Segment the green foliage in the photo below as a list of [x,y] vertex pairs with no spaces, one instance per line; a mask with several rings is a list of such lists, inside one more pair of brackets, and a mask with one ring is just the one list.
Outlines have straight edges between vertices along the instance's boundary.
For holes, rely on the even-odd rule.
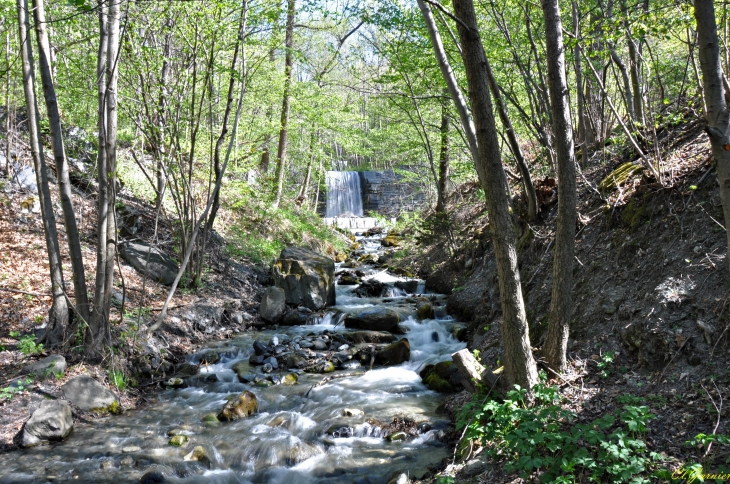
[[600,372],[601,378],[607,378],[610,374],[609,368],[612,364],[614,360],[614,352],[604,352],[599,361],[597,361],[597,366]]
[[617,483],[649,483],[647,476],[654,464],[661,460],[661,455],[647,451],[644,435],[649,421],[654,417],[646,406],[625,405],[620,412],[605,415],[589,423],[577,423],[577,414],[560,406],[561,398],[557,388],[540,384],[533,388],[535,400],[534,406],[528,407],[525,399],[527,391],[517,386],[507,394],[503,402],[491,400],[484,402],[483,397],[477,396],[462,409],[457,421],[458,428],[466,427],[466,438],[481,441],[486,447],[485,451],[490,458],[505,462],[505,468],[510,472],[517,472],[524,478],[537,471],[542,482],[561,483],[586,482]]
[[278,257],[282,249],[289,245],[298,245],[309,246],[321,253],[332,253],[345,250],[346,245],[345,239],[332,228],[325,225],[317,214],[301,207],[282,204],[277,210],[272,210],[266,201],[261,200],[260,194],[254,192],[246,184],[232,184],[225,190],[232,200],[237,200],[230,207],[239,217],[229,228],[228,237],[230,242],[226,248],[228,255],[248,259],[258,264],[268,264]]
[[128,387],[128,382],[124,374],[119,370],[109,370],[108,374],[110,382],[120,390],[118,391],[123,391]]
[[16,381],[14,386],[9,386],[0,388],[0,400],[10,400],[15,394],[23,391],[26,387],[32,383],[33,379],[29,377],[27,377]]
[[34,335],[25,335],[20,338],[17,346],[19,351],[25,355],[33,355],[41,353],[44,351],[44,345],[35,342],[36,336]]

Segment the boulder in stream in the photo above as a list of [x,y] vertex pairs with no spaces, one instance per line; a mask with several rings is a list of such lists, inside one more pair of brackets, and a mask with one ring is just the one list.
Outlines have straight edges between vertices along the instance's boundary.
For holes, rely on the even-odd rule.
[[418,320],[421,321],[428,319],[435,319],[435,314],[433,306],[431,302],[427,300],[418,300],[416,307],[416,315]]
[[281,323],[284,326],[290,326],[307,325],[308,320],[312,313],[303,311],[297,309],[287,313],[284,317]]
[[251,391],[245,391],[227,403],[218,415],[218,419],[222,421],[232,421],[252,415],[257,411],[258,407],[257,397]]
[[286,303],[297,305],[301,305],[312,310],[318,310],[326,306],[335,306],[335,289],[334,262],[329,258],[305,248],[293,247],[287,247],[281,253],[280,258],[273,263],[272,274],[276,286],[282,288],[285,292]]
[[261,318],[266,321],[275,324],[279,323],[286,310],[286,295],[283,289],[279,287],[270,287],[265,290],[260,304],[259,311]]
[[355,314],[349,314],[345,319],[345,328],[369,330],[374,331],[387,331],[393,333],[400,333],[400,329],[398,324],[401,320],[399,313],[391,309],[380,307],[374,307]]
[[376,363],[388,366],[393,365],[397,365],[410,360],[410,345],[408,339],[404,338],[387,346],[376,353],[375,359]]
[[399,281],[394,282],[394,286],[405,291],[410,294],[415,294],[418,292],[418,288],[420,281],[416,279],[409,279],[411,280]]
[[89,376],[82,375],[70,379],[62,388],[63,393],[65,398],[73,404],[82,410],[97,413],[118,413],[120,409],[120,405],[118,397],[110,390]]
[[396,337],[391,333],[386,331],[353,331],[344,333],[342,335],[346,340],[353,344],[366,343],[373,343],[377,344],[384,343],[391,343],[396,341]]
[[21,445],[24,447],[29,447],[53,441],[61,440],[67,437],[73,428],[73,420],[71,408],[66,402],[58,400],[43,400],[38,409],[34,411],[30,419],[24,424],[21,439]]

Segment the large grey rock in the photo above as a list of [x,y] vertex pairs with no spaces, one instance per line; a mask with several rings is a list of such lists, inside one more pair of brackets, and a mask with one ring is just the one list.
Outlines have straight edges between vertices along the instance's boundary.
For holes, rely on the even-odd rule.
[[360,329],[375,331],[385,331],[399,333],[400,331],[398,324],[401,319],[399,313],[391,309],[380,307],[374,307],[358,313],[348,315],[345,320],[345,328]]
[[475,393],[477,389],[476,385],[482,383],[482,375],[485,371],[485,367],[479,363],[470,351],[466,348],[452,354],[452,359],[458,369],[463,375],[465,378],[464,386],[468,392]]
[[119,405],[119,400],[115,394],[92,378],[87,376],[78,376],[68,381],[62,388],[63,393],[65,398],[80,409],[85,411],[106,412],[113,411],[115,407]]
[[23,427],[21,441],[22,447],[29,447],[53,441],[57,441],[66,438],[73,428],[73,420],[71,407],[66,402],[57,400],[44,400]]
[[286,310],[286,298],[284,289],[277,287],[270,287],[265,290],[260,304],[259,311],[261,318],[271,323],[276,323],[280,322]]
[[[126,242],[120,245],[120,255],[141,274],[147,273],[148,277],[168,286],[172,284],[179,270],[178,264],[169,256],[160,250],[145,244],[129,242]],[[147,263],[148,251],[149,253],[149,263]]]
[[21,369],[21,374],[30,374],[42,377],[53,375],[64,372],[67,366],[65,358],[61,355],[54,354],[35,362],[25,366]]
[[389,345],[376,353],[375,362],[386,366],[397,365],[410,360],[410,346],[409,341],[405,338]]
[[335,306],[335,291],[334,260],[304,248],[288,247],[281,252],[280,258],[275,261],[272,267],[272,274],[276,286],[284,289],[287,303],[306,307],[312,310],[317,310],[327,306]]

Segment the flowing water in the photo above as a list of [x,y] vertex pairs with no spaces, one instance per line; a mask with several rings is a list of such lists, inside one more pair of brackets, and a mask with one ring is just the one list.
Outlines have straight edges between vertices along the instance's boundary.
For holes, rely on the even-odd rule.
[[[409,297],[396,290],[390,298],[358,298],[353,295],[353,286],[337,287],[338,306],[317,321],[316,325],[289,327],[244,334],[234,339],[215,343],[188,358],[191,363],[198,363],[206,351],[217,351],[221,357],[217,363],[203,368],[195,386],[164,391],[146,408],[88,423],[77,422],[73,433],[62,443],[0,455],[0,483],[90,482],[97,483],[115,483],[138,482],[145,472],[158,471],[166,476],[164,482],[185,483],[387,483],[391,476],[402,471],[418,478],[448,456],[447,447],[438,440],[449,422],[435,411],[444,397],[424,387],[417,372],[427,364],[450,359],[450,355],[465,346],[450,335],[453,319],[437,311],[437,319],[417,322],[411,316],[404,322],[411,347],[410,361],[397,366],[371,369],[359,375],[335,379],[315,387],[324,377],[348,372],[338,371],[327,375],[300,373],[298,385],[262,387],[240,383],[232,367],[237,364],[248,365],[253,341],[294,340],[310,333],[344,332],[338,311],[354,311],[360,308],[384,304],[409,314]],[[235,422],[205,423],[200,419],[206,414],[219,412],[230,396],[239,394],[245,390],[254,391],[259,401],[258,413]],[[415,419],[421,430],[416,438],[402,442],[391,442],[383,438],[381,429],[369,419],[389,424],[396,416]],[[210,465],[183,459],[196,446],[202,446],[210,459]],[[181,449],[168,444],[170,430],[189,436],[190,443]],[[387,282],[396,278],[370,267],[368,276]],[[343,417],[343,409],[362,410],[362,416]],[[377,241],[365,241],[370,250],[377,250]]]
[[327,171],[325,178],[327,188],[326,211],[326,217],[330,218],[335,217],[361,217],[364,215],[361,185],[359,172],[353,171]]

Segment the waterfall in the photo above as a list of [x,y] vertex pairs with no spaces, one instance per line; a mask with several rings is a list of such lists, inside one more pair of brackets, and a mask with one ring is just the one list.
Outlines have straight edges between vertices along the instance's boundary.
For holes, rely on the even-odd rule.
[[363,208],[362,193],[359,173],[355,171],[328,171],[326,174],[327,196],[326,205],[326,217],[354,216],[359,217],[363,216]]

